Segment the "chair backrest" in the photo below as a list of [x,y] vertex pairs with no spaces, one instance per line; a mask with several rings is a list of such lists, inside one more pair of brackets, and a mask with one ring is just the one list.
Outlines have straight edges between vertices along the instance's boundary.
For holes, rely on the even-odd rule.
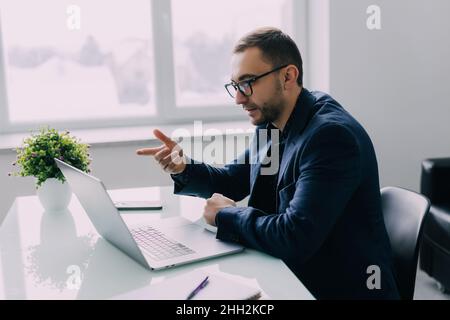
[[424,219],[428,212],[430,207],[430,203],[426,197],[420,194],[404,189],[396,187],[386,187],[381,190],[382,207],[385,224],[392,248],[398,288],[401,298],[407,300],[412,300],[414,295],[415,280],[418,261],[418,256]]

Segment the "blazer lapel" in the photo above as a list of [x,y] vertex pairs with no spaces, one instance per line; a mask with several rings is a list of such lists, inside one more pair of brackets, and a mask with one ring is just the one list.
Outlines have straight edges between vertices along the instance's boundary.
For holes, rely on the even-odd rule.
[[307,89],[303,88],[300,94],[295,107],[285,127],[287,134],[285,138],[285,144],[278,174],[277,186],[279,186],[280,182],[293,155],[296,150],[295,146],[299,143],[299,137],[306,127],[315,112],[314,108],[315,98]]
[[[291,115],[285,128],[287,134],[285,141],[284,151],[279,168],[277,184],[278,186],[290,160],[296,150],[295,146],[298,141],[301,134],[315,111],[314,108],[315,99],[306,88],[302,88],[295,107]],[[250,178],[250,192],[249,205],[252,201],[253,195],[253,191],[261,170],[261,163],[260,159],[264,159],[266,157],[268,148],[272,146],[272,141],[270,140],[258,148],[258,137],[259,132],[256,130],[252,146],[250,148],[250,161],[251,165]],[[263,127],[259,127],[259,129],[263,129]]]

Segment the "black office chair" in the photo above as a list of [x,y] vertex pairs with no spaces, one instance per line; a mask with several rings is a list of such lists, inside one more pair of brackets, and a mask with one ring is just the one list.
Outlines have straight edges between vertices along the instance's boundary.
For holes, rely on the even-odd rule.
[[421,193],[428,197],[431,203],[430,211],[424,224],[423,239],[420,251],[420,265],[421,269],[438,282],[440,290],[445,293],[450,293],[450,157],[445,158],[437,158],[427,159],[422,162],[421,185]]
[[420,194],[404,189],[396,187],[386,187],[381,190],[382,208],[386,227],[393,253],[398,288],[401,298],[405,300],[412,300],[414,295],[416,273],[418,262],[418,256],[424,219],[428,212],[430,207],[430,203],[426,197]]

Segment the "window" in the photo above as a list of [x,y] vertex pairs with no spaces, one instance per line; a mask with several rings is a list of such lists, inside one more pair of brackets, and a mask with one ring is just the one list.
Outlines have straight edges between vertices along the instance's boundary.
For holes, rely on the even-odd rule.
[[88,118],[102,119],[100,118],[155,115],[153,63],[151,32],[151,16],[149,0],[134,0],[132,7],[126,1],[90,0],[78,1],[80,12],[80,30],[70,29],[65,20],[71,18],[66,13],[67,3],[51,0],[29,1],[19,1],[13,0],[6,3],[2,8],[2,24],[9,121],[13,123],[22,122],[65,120],[82,120]]
[[33,129],[46,124],[60,128],[80,128],[119,125],[136,125],[185,121],[245,117],[225,92],[223,85],[230,80],[230,65],[231,51],[237,39],[247,32],[259,26],[276,26],[295,36],[298,27],[293,19],[298,0],[249,0],[244,2],[236,0],[221,1],[201,0],[135,0],[131,2],[123,0],[58,0],[0,0],[1,17],[0,68],[0,131],[17,131]]
[[261,26],[271,26],[278,27],[290,34],[292,33],[290,0],[249,0],[245,1],[239,0],[218,1],[204,0],[172,0],[172,13],[174,60],[176,80],[176,101],[178,107],[193,106],[222,106],[230,102],[229,96],[224,95],[223,84],[230,82],[230,59],[233,46],[240,37],[249,31]]

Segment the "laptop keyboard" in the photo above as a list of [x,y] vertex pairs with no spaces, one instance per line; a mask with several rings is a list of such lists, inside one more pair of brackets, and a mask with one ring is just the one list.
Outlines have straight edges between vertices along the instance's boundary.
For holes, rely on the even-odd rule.
[[148,227],[136,228],[131,230],[133,237],[139,246],[141,248],[155,260],[164,260],[182,256],[195,253],[193,250],[176,241],[172,240],[167,237],[162,233],[156,229],[146,226]]

